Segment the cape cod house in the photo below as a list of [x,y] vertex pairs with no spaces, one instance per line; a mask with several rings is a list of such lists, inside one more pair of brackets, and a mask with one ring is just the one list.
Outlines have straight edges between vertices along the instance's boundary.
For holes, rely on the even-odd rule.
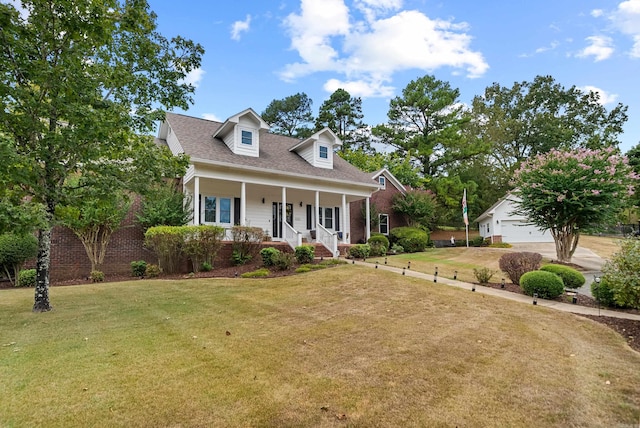
[[174,154],[184,153],[190,156],[190,165],[183,179],[183,191],[193,197],[193,224],[211,224],[229,228],[235,225],[260,227],[275,241],[285,241],[292,247],[300,245],[303,241],[320,243],[336,256],[339,243],[347,244],[352,243],[350,203],[364,199],[366,217],[370,215],[370,196],[380,187],[379,182],[333,153],[342,143],[328,127],[303,140],[270,133],[264,120],[250,108],[231,117],[222,123],[168,112],[159,129],[157,143],[167,145]]
[[544,231],[529,222],[527,218],[519,214],[514,214],[515,208],[514,203],[518,201],[518,197],[511,193],[509,193],[498,201],[475,220],[479,225],[479,233],[484,239],[489,238],[492,243],[506,242],[509,243],[531,243],[554,242],[552,235],[548,230]]

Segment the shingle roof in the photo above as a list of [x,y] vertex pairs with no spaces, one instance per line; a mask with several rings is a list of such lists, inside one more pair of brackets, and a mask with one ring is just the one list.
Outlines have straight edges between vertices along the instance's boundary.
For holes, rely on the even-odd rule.
[[[221,127],[223,123],[168,112],[165,119],[180,143],[185,153],[193,159],[199,159],[215,163],[232,164],[240,168],[260,169],[269,170],[282,174],[314,176],[323,179],[360,184],[364,184],[377,187],[378,183],[372,179],[371,175],[361,171],[335,154],[333,160],[333,169],[318,168],[311,165],[296,153],[288,150],[300,143],[300,139],[274,134],[261,130],[259,135],[260,141],[259,145],[260,151],[259,157],[251,157],[234,154],[222,140],[213,137],[214,133]],[[165,140],[161,140],[157,143],[166,144]]]

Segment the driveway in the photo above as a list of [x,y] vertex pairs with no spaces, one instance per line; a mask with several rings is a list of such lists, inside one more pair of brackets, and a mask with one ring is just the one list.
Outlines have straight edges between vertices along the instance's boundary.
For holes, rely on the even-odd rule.
[[[578,292],[592,297],[591,290],[591,285],[595,276],[602,276],[602,269],[606,260],[602,258],[590,250],[582,247],[578,246],[572,258],[572,263],[581,266],[584,270],[582,272],[585,277],[586,281],[582,287],[578,289]],[[514,250],[519,251],[527,251],[540,253],[545,258],[553,260],[557,258],[555,247],[555,243],[518,243],[512,245]]]

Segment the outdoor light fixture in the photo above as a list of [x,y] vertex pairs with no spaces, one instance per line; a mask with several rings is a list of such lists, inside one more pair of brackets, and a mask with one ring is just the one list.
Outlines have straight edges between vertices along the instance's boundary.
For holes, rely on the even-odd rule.
[[405,272],[405,268],[403,268],[402,275],[403,275],[407,274]]
[[600,316],[601,307],[600,300],[600,294],[599,290],[601,279],[599,276],[594,275],[594,281],[596,284],[596,288],[595,286],[596,292],[596,300],[598,303],[598,316]]
[[384,262],[385,266],[387,263],[387,257],[385,257]]
[[302,207],[303,206],[303,202],[301,201],[300,200],[299,206]]
[[577,299],[578,301],[577,295],[577,291],[572,297],[572,302],[573,304],[577,304]]
[[539,294],[535,293],[533,295],[533,305],[537,305],[537,301],[538,295]]
[[236,279],[238,277],[238,273],[236,270],[234,275]]
[[453,279],[455,280],[457,279],[457,275],[458,271],[456,270],[454,270],[454,275]]
[[353,259],[352,262],[352,264],[355,264],[355,259]]
[[320,261],[323,261],[323,256],[321,256],[320,259]]
[[476,284],[474,283],[472,283],[472,286],[471,291],[474,292],[476,291]]
[[378,269],[378,265],[379,263],[377,260],[376,262],[375,269]]
[[502,278],[501,283],[501,288],[504,289],[505,287],[505,278]]
[[265,199],[263,196],[262,201],[263,205],[265,203]]
[[407,268],[408,269],[412,268],[411,267],[411,263],[409,260]]
[[437,278],[438,274],[437,267],[434,274],[434,283],[438,282],[437,281]]

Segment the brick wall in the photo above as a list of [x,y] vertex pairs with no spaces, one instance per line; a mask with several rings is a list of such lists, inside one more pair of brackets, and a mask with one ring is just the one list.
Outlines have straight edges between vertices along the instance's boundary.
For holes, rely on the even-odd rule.
[[[386,188],[373,193],[370,203],[375,206],[379,213],[389,215],[389,231],[393,228],[407,225],[403,217],[395,212],[392,208],[394,196],[400,192],[388,179]],[[350,204],[351,225],[351,243],[357,243],[365,240],[365,220],[363,216],[365,201],[361,200]],[[378,232],[378,229],[371,231]]]

